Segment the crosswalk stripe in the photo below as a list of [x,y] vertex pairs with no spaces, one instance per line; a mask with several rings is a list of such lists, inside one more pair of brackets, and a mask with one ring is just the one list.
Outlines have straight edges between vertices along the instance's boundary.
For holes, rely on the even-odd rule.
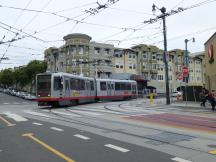
[[27,121],[29,120],[17,114],[15,114],[8,112],[3,112],[3,114],[7,115],[8,118],[12,118],[14,120],[18,122]]
[[50,118],[50,116],[45,114],[31,111],[27,110],[28,111],[24,111],[24,112],[29,114],[43,117]]

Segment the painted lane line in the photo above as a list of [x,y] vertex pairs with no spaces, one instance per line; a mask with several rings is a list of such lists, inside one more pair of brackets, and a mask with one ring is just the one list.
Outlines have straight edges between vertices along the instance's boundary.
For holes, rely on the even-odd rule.
[[32,124],[40,126],[44,124],[34,122],[33,124],[32,122]]
[[193,162],[191,161],[190,161],[177,157],[173,158],[171,160],[179,162]]
[[10,104],[8,103],[2,103],[5,104]]
[[75,137],[85,140],[89,140],[91,138],[78,134],[77,134],[73,136],[75,136]]
[[13,126],[16,124],[13,124],[8,121],[4,118],[0,116],[0,119],[7,124],[8,127]]
[[21,136],[26,137],[34,141],[42,146],[51,152],[65,160],[65,161],[70,162],[75,162],[74,160],[67,156],[62,153],[54,148],[50,146],[44,142],[34,136],[33,133],[28,133],[24,134]]
[[111,144],[107,144],[103,146],[110,148],[111,148],[124,153],[131,151],[130,150],[117,146]]
[[29,120],[19,115],[8,112],[3,112],[3,114],[7,115],[8,118],[12,118],[14,120],[18,122],[27,121]]
[[211,154],[216,155],[216,150],[212,150],[208,152]]
[[64,130],[56,127],[50,127],[50,129],[58,131],[62,131]]

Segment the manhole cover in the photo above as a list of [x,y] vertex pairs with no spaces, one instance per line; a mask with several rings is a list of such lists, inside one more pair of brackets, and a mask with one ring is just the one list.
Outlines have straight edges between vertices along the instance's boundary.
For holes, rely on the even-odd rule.
[[208,147],[215,148],[216,148],[216,145],[210,144],[212,145],[208,145]]

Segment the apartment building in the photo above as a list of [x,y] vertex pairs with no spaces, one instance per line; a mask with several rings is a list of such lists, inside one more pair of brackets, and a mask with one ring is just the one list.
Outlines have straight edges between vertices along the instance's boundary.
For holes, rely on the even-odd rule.
[[[142,44],[128,48],[116,48],[111,44],[100,43],[92,41],[90,36],[83,34],[76,33],[74,34],[70,34],[64,37],[65,44],[59,48],[51,47],[45,50],[45,60],[47,61],[48,65],[47,71],[54,72],[65,72],[80,75],[102,78],[108,78],[112,77],[137,80],[141,88],[146,87],[150,89],[157,89],[157,92],[165,93],[165,71],[163,50],[155,46]],[[171,91],[176,91],[178,87],[185,85],[185,81],[179,80],[179,76],[183,76],[182,72],[183,67],[185,64],[185,51],[180,49],[175,49],[170,51],[166,57],[168,64],[169,85]],[[200,53],[189,54],[189,79],[188,86],[203,86],[206,77],[208,79],[210,74],[204,77],[205,69],[204,52],[198,52]],[[212,86],[215,83],[211,83]]]

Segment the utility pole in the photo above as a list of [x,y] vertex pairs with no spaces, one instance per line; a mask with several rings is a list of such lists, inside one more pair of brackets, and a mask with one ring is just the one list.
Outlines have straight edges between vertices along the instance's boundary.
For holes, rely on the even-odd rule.
[[178,13],[182,12],[187,9],[185,9],[180,7],[176,10],[172,10],[168,12],[166,12],[166,8],[164,7],[161,8],[161,9],[157,7],[157,6],[153,4],[152,9],[153,12],[156,12],[156,9],[160,10],[162,14],[158,16],[157,16],[154,18],[152,18],[146,21],[144,21],[144,24],[152,24],[157,22],[162,19],[163,21],[163,26],[164,42],[164,57],[165,71],[165,75],[166,91],[166,104],[169,105],[170,103],[169,86],[169,82],[168,69],[167,56],[168,52],[167,54],[167,47],[166,30],[166,23],[165,18],[169,16],[174,15]]
[[160,9],[156,6],[153,3],[152,10],[154,13],[156,10],[156,8],[161,11],[162,15],[160,17],[162,18],[163,22],[163,28],[164,44],[164,52],[163,57],[165,68],[165,77],[166,93],[166,104],[169,105],[170,103],[170,98],[169,83],[169,78],[168,65],[167,54],[168,56],[167,49],[167,40],[166,25],[166,9],[167,8],[163,7]]

